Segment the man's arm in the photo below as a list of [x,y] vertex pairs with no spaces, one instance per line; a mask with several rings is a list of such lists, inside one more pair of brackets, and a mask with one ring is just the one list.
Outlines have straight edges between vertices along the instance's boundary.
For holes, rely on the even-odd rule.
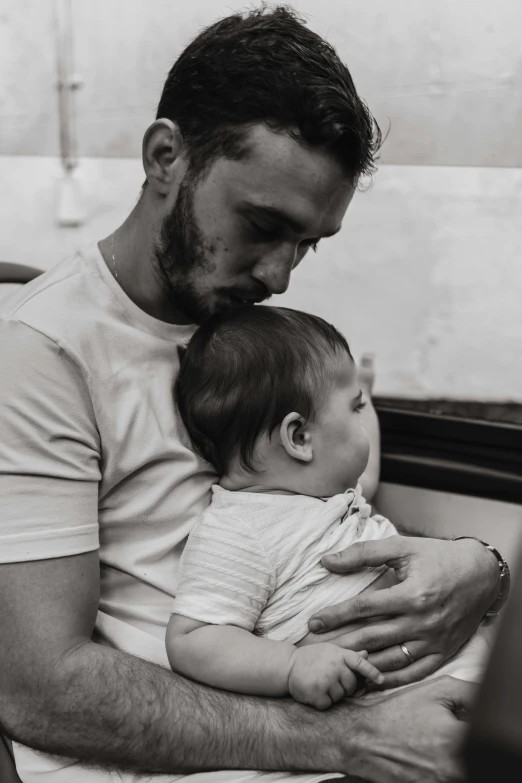
[[79,759],[93,765],[139,771],[176,773],[231,768],[308,771],[341,771],[383,783],[437,783],[442,767],[450,779],[459,780],[456,755],[464,730],[453,712],[470,704],[473,688],[446,677],[376,700],[346,701],[323,714],[291,700],[265,700],[221,692],[184,680],[168,670],[90,640],[98,603],[99,567],[97,553],[0,566],[0,721],[3,730],[12,738],[39,750]]
[[163,668],[110,648],[90,642],[98,602],[99,567],[97,553],[0,567],[1,616],[0,719],[10,737],[40,750],[78,758],[89,763],[133,770],[179,772],[217,768],[332,768],[341,761],[319,724],[308,735],[309,748],[300,737],[299,724],[303,717],[295,714],[294,705],[257,701],[218,692],[188,681]]
[[341,746],[335,748],[319,722],[312,728],[306,707],[292,703],[266,702],[216,691],[186,680],[164,668],[91,641],[98,604],[99,565],[97,552],[83,555],[0,566],[0,723],[11,738],[39,750],[80,759],[90,764],[131,770],[176,773],[218,768],[305,769],[341,769]]

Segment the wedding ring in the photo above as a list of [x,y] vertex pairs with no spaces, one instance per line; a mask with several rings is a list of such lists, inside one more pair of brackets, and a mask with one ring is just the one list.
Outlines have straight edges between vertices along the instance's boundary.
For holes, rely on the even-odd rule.
[[399,645],[402,651],[408,660],[409,663],[411,664],[415,662],[415,660],[409,651],[405,643],[402,643]]

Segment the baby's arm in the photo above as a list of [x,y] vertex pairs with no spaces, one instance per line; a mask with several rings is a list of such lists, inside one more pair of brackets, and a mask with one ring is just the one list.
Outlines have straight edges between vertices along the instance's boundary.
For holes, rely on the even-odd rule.
[[299,701],[324,710],[345,696],[352,695],[357,687],[356,672],[380,684],[383,676],[365,658],[366,654],[343,649],[332,644],[318,644],[310,647],[296,648],[293,644],[260,638],[239,627],[207,624],[179,615],[172,615],[167,630],[166,640],[168,657],[172,668],[179,673],[214,687],[247,694],[277,697],[289,694]]
[[169,661],[174,671],[214,687],[251,695],[282,696],[286,694],[290,662],[295,649],[294,645],[260,638],[237,626],[217,625],[206,624],[184,616],[173,614],[168,624],[166,640]]

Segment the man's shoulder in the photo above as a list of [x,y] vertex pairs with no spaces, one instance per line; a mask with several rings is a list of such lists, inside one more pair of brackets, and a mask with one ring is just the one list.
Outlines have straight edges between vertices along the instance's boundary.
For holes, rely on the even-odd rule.
[[25,326],[49,339],[67,351],[69,347],[73,353],[81,349],[81,344],[96,328],[96,324],[107,320],[114,307],[110,292],[98,275],[94,257],[97,251],[96,247],[92,245],[59,263],[13,293],[0,303],[0,319],[4,322]]
[[91,246],[84,251],[79,251],[73,256],[60,262],[10,295],[0,303],[0,316],[5,320],[23,321],[43,330],[46,323],[52,324],[56,320],[76,317],[78,304],[82,308],[96,306],[98,300],[95,294],[100,284],[93,265],[89,260],[89,255],[94,254]]

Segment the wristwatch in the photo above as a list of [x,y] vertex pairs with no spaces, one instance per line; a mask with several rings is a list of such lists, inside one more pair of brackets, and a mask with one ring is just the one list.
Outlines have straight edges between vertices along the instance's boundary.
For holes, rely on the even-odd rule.
[[473,536],[460,536],[453,538],[454,541],[466,539],[470,539],[478,541],[495,555],[499,563],[500,575],[500,589],[499,594],[484,616],[489,617],[496,616],[504,605],[508,597],[510,588],[510,575],[509,566],[497,549],[485,542]]

